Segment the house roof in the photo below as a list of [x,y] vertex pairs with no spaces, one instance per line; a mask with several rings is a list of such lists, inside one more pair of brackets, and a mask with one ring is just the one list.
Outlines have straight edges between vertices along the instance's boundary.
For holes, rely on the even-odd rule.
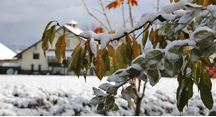
[[0,60],[13,59],[16,54],[16,53],[1,43],[0,44],[0,51],[1,49],[0,56]]
[[[84,32],[78,28],[72,28],[71,26],[65,25],[61,27],[56,30],[56,32],[61,29],[63,28],[67,29],[76,36],[77,36],[82,32]],[[32,47],[36,45],[43,40],[39,40],[39,41],[35,43],[21,52],[15,56],[15,55],[13,56],[20,58],[21,58],[21,54],[26,51]],[[74,23],[78,24],[76,21],[72,20],[68,23],[72,24],[70,23]]]

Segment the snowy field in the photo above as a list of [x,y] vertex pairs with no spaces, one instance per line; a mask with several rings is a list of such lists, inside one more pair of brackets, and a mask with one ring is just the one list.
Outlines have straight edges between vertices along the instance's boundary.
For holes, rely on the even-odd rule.
[[[94,95],[93,94],[92,87],[98,87],[102,82],[106,82],[106,77],[100,82],[96,77],[90,76],[87,77],[87,81],[86,84],[83,77],[78,78],[74,76],[42,76],[20,75],[0,75],[0,116],[6,115],[10,116],[14,115],[21,116],[29,115],[27,116],[37,116],[41,115],[46,116],[51,116],[56,115],[61,116],[65,115],[69,116],[74,115],[86,116],[90,116],[101,115],[96,112],[96,107],[88,103]],[[148,83],[145,96],[143,100],[141,110],[143,115],[166,115],[164,116],[173,115],[180,115],[177,108],[176,105],[176,91],[178,84],[176,78],[162,78],[156,86],[151,87]],[[208,115],[209,111],[202,103],[196,86],[194,84],[194,94],[187,107],[184,108],[184,111],[181,115]],[[116,97],[116,102],[119,106],[120,110],[115,112],[110,112],[104,113],[104,115],[115,116],[123,115],[130,116],[134,114],[134,108],[128,109],[126,101],[120,98],[120,91]],[[216,102],[216,79],[212,81],[212,91],[214,102]]]

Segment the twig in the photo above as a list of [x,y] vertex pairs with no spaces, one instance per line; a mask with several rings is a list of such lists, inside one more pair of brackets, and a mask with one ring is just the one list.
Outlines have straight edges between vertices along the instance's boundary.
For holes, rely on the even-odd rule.
[[91,16],[96,19],[96,20],[100,22],[100,24],[102,24],[104,28],[106,28],[109,32],[109,29],[104,25],[102,21],[101,21],[95,16],[90,12],[84,1],[85,0],[82,0],[85,7],[90,16]]

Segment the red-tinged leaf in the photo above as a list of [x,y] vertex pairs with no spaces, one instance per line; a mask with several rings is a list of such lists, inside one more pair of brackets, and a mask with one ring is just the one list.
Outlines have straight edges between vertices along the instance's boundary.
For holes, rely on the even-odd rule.
[[156,41],[155,32],[153,28],[152,28],[150,32],[149,39],[154,47],[155,44],[156,46]]
[[94,32],[97,33],[104,33],[104,29],[101,27],[99,27],[95,29]]
[[64,36],[60,36],[57,41],[55,45],[55,51],[56,57],[58,62],[60,63],[64,62],[63,61],[64,58],[66,61],[65,52],[66,45],[65,41],[66,35],[62,35]]
[[97,52],[97,56],[95,66],[95,72],[97,77],[101,80],[102,80],[103,76],[105,76],[106,73],[109,65],[107,65],[109,61],[108,59],[107,61],[108,53],[106,49],[102,50],[100,50]]
[[109,34],[115,34],[115,31],[111,31],[109,32],[107,33]]
[[114,8],[114,10],[117,6],[119,4],[115,1],[113,2],[112,2],[105,7],[109,9]]
[[120,6],[121,4],[119,0],[117,2],[117,6]]
[[134,37],[133,39],[132,37],[133,41],[133,54],[134,58],[133,59],[140,55],[140,46]]

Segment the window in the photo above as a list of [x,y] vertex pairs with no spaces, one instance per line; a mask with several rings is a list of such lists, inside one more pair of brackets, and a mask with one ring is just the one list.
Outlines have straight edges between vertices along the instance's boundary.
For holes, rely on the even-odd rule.
[[34,53],[33,55],[33,59],[39,59],[39,53]]

